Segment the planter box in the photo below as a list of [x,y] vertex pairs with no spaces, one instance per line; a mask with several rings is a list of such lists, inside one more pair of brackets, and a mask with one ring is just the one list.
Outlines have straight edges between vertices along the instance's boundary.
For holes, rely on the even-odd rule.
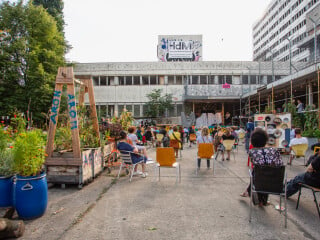
[[101,147],[97,148],[84,150],[81,153],[81,158],[78,159],[73,157],[73,152],[68,152],[61,154],[53,152],[53,158],[47,158],[45,165],[46,165],[47,179],[48,183],[69,184],[78,184],[79,188],[80,188],[85,184],[92,181],[97,175],[103,171],[104,165]]

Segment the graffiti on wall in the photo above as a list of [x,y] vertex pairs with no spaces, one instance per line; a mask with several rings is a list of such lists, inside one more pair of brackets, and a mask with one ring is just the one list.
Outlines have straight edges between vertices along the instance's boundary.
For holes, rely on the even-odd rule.
[[166,36],[159,38],[158,52],[158,56],[159,60],[163,62],[178,61],[201,61],[202,59],[202,40],[192,39],[192,37],[188,38],[181,36],[180,38],[179,36],[173,37],[164,37]]

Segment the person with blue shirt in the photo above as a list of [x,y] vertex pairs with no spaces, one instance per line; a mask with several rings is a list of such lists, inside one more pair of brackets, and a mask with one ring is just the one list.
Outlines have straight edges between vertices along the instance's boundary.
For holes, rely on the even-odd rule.
[[135,167],[133,175],[137,175],[141,174],[141,177],[144,178],[148,175],[145,171],[145,164],[147,160],[147,157],[139,155],[139,149],[138,151],[137,147],[133,146],[128,143],[127,142],[127,134],[125,131],[121,131],[120,134],[120,139],[118,145],[117,143],[117,147],[121,154],[121,151],[124,151],[122,152],[129,151],[134,153],[131,153],[131,157],[132,161],[134,164],[143,160],[142,167],[142,173],[138,172],[137,169],[137,164]]
[[253,120],[250,116],[246,125],[246,130],[245,141],[246,139],[245,143],[245,147],[248,154],[249,151],[249,147],[250,143],[251,135],[254,130],[254,125]]

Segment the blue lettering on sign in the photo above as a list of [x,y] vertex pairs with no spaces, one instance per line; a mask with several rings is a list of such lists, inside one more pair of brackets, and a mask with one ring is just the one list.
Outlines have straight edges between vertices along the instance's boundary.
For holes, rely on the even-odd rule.
[[73,102],[69,102],[68,104],[69,108],[75,107],[76,105],[74,101]]
[[68,94],[68,101],[70,101],[70,100],[75,98],[75,96],[70,94]]
[[72,121],[74,122],[70,122],[71,126],[71,130],[74,129],[78,128],[77,127],[77,121]]
[[76,111],[75,110],[71,110],[69,113],[69,115],[71,118],[75,118],[76,116]]
[[[54,91],[54,97],[53,101],[51,110],[52,116],[51,114],[50,119],[55,125],[56,123],[57,112],[59,107],[60,101],[59,99],[61,95],[61,91]],[[54,98],[57,97],[59,98]]]

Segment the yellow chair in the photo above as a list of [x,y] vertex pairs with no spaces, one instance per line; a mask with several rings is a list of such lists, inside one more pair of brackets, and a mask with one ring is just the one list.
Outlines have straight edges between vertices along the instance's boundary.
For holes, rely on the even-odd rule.
[[235,161],[235,154],[233,150],[233,145],[234,147],[235,140],[223,140],[222,144],[223,144],[225,152],[226,151],[231,151],[229,152],[233,153],[234,159]]
[[213,156],[214,154],[214,148],[213,143],[199,143],[198,146],[198,150],[196,160],[196,175],[198,175],[198,159],[206,159],[213,160],[213,175],[215,171],[214,160]]
[[292,161],[296,156],[296,158],[303,157],[304,159],[304,166],[305,164],[306,156],[306,152],[308,149],[308,144],[299,144],[291,146],[293,153],[291,153],[290,160],[290,166],[292,162]]
[[156,149],[156,159],[157,163],[155,169],[155,175],[156,177],[156,172],[158,168],[158,179],[160,182],[160,168],[176,168],[176,184],[178,181],[181,182],[181,171],[180,164],[177,162],[176,162],[174,150],[172,147],[164,147],[166,148],[161,147]]
[[238,135],[238,138],[242,140],[243,139],[245,138],[245,133],[244,132],[240,132]]

